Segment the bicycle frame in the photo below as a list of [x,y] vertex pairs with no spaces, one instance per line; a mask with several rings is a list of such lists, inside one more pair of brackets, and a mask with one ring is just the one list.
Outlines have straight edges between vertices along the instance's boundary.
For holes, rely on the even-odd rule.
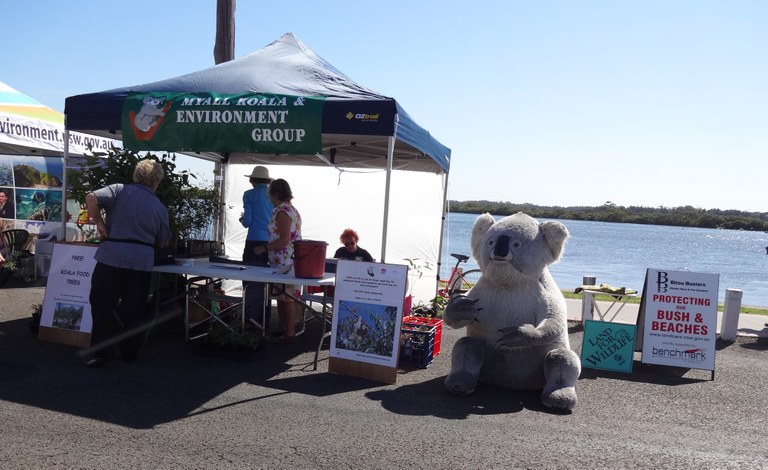
[[451,273],[448,279],[442,288],[438,290],[438,296],[446,298],[448,297],[448,291],[455,281],[456,278],[461,275],[460,263],[465,263],[469,258],[467,255],[454,254],[450,254],[457,260],[451,271]]

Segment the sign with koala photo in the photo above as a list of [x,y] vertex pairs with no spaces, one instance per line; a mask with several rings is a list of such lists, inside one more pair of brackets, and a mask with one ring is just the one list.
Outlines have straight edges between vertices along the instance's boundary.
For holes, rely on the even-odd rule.
[[122,113],[122,131],[125,148],[135,150],[244,152],[279,154],[304,154],[313,155],[322,151],[322,122],[325,97],[314,97],[268,94],[233,94],[203,93],[185,94],[158,92],[131,94],[124,99]]
[[337,264],[329,365],[329,372],[358,376],[389,383],[396,382],[399,341],[407,277],[407,266],[390,264],[353,261],[340,259]]

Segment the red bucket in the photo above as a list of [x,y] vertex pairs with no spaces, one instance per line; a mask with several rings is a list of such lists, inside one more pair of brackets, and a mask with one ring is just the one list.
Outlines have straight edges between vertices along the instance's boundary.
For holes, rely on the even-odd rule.
[[305,278],[318,279],[323,277],[325,271],[326,251],[328,245],[325,241],[302,240],[294,241],[294,273],[297,278]]

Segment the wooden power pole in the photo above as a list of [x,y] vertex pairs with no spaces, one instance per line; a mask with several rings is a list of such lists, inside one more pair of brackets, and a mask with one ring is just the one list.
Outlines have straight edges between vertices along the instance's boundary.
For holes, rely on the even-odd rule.
[[[216,0],[217,4],[216,29],[216,34],[214,50],[214,56],[215,64],[226,62],[234,59],[235,33],[235,21],[234,17],[236,0]],[[224,232],[224,225],[223,221],[226,208],[224,190],[225,166],[221,162],[217,162],[214,169],[216,186],[219,192],[219,206],[220,210],[215,225],[216,240],[223,246]]]
[[234,16],[236,0],[217,0],[216,36],[214,50],[214,56],[215,64],[229,61],[234,58],[235,34],[235,23]]

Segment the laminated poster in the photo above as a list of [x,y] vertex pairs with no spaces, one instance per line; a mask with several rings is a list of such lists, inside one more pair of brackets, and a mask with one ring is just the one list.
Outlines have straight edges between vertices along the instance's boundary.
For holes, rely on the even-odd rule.
[[719,279],[718,274],[652,269],[648,269],[643,301],[645,306],[644,311],[642,359],[644,363],[714,371],[715,362],[717,314]]
[[400,332],[407,278],[407,266],[389,264],[339,260],[337,268],[334,301],[334,314],[332,326],[330,354],[331,358],[338,358],[395,368],[397,367]]
[[54,243],[40,323],[41,328],[51,328],[59,330],[69,330],[75,332],[90,333],[92,328],[92,320],[89,299],[91,276],[96,263],[94,256],[98,246],[82,244]]

